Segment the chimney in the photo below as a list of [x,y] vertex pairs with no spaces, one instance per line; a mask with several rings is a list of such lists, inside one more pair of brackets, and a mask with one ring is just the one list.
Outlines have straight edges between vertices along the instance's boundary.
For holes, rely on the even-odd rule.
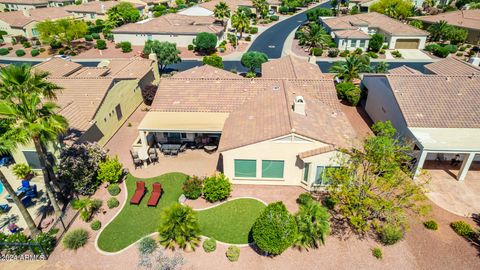
[[294,112],[298,114],[304,115],[305,117],[306,113],[305,110],[305,106],[306,106],[304,98],[301,96],[296,96],[294,100],[293,109]]
[[101,11],[102,15],[104,13],[106,13],[105,5],[103,4],[101,4]]
[[24,16],[26,17],[30,17],[30,13],[28,9],[23,9],[22,11]]

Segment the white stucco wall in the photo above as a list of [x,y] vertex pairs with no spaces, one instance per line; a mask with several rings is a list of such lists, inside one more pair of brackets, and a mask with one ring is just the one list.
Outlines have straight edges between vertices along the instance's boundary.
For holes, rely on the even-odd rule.
[[360,46],[360,39],[353,39],[339,38],[335,38],[334,40],[339,50],[346,50],[346,49],[350,50],[358,48],[360,48],[364,51],[366,51],[368,47],[369,40],[363,40],[366,42],[362,45],[364,46]]
[[153,34],[153,35],[129,33],[130,34],[119,33],[115,33],[114,38],[115,42],[129,41],[134,45],[144,45],[146,41],[150,39],[154,40],[158,40],[162,42],[166,41],[176,43],[178,47],[187,47],[190,43],[191,45],[196,35],[167,35]]

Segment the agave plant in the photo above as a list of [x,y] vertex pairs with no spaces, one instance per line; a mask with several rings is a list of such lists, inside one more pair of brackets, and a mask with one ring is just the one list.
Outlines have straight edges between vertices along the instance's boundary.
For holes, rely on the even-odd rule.
[[159,230],[159,239],[161,244],[165,247],[174,250],[176,246],[188,251],[193,250],[199,245],[200,241],[199,234],[200,232],[197,214],[189,207],[177,203],[163,210],[160,216],[161,222]]

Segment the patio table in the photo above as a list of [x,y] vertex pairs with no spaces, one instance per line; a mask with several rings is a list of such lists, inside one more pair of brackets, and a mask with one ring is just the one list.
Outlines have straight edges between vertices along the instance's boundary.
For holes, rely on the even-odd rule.
[[145,168],[147,164],[146,164],[148,159],[149,159],[148,149],[146,148],[141,148],[138,151],[138,155],[139,159],[140,159],[143,161]]
[[161,151],[168,150],[179,150],[181,146],[180,144],[162,144],[161,147]]
[[204,147],[205,151],[210,152],[211,152],[215,151],[218,147],[219,146],[213,145],[207,145],[205,146]]

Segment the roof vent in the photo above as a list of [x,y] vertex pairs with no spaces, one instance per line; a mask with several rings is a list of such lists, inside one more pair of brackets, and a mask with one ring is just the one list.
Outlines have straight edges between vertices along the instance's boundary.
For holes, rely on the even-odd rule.
[[294,100],[293,109],[295,113],[302,115],[306,115],[305,108],[305,101],[303,97],[301,96],[296,96]]
[[446,81],[448,82],[452,81],[450,79],[450,77],[446,77]]
[[276,91],[280,90],[280,86],[276,85],[277,86],[273,86],[273,90]]

